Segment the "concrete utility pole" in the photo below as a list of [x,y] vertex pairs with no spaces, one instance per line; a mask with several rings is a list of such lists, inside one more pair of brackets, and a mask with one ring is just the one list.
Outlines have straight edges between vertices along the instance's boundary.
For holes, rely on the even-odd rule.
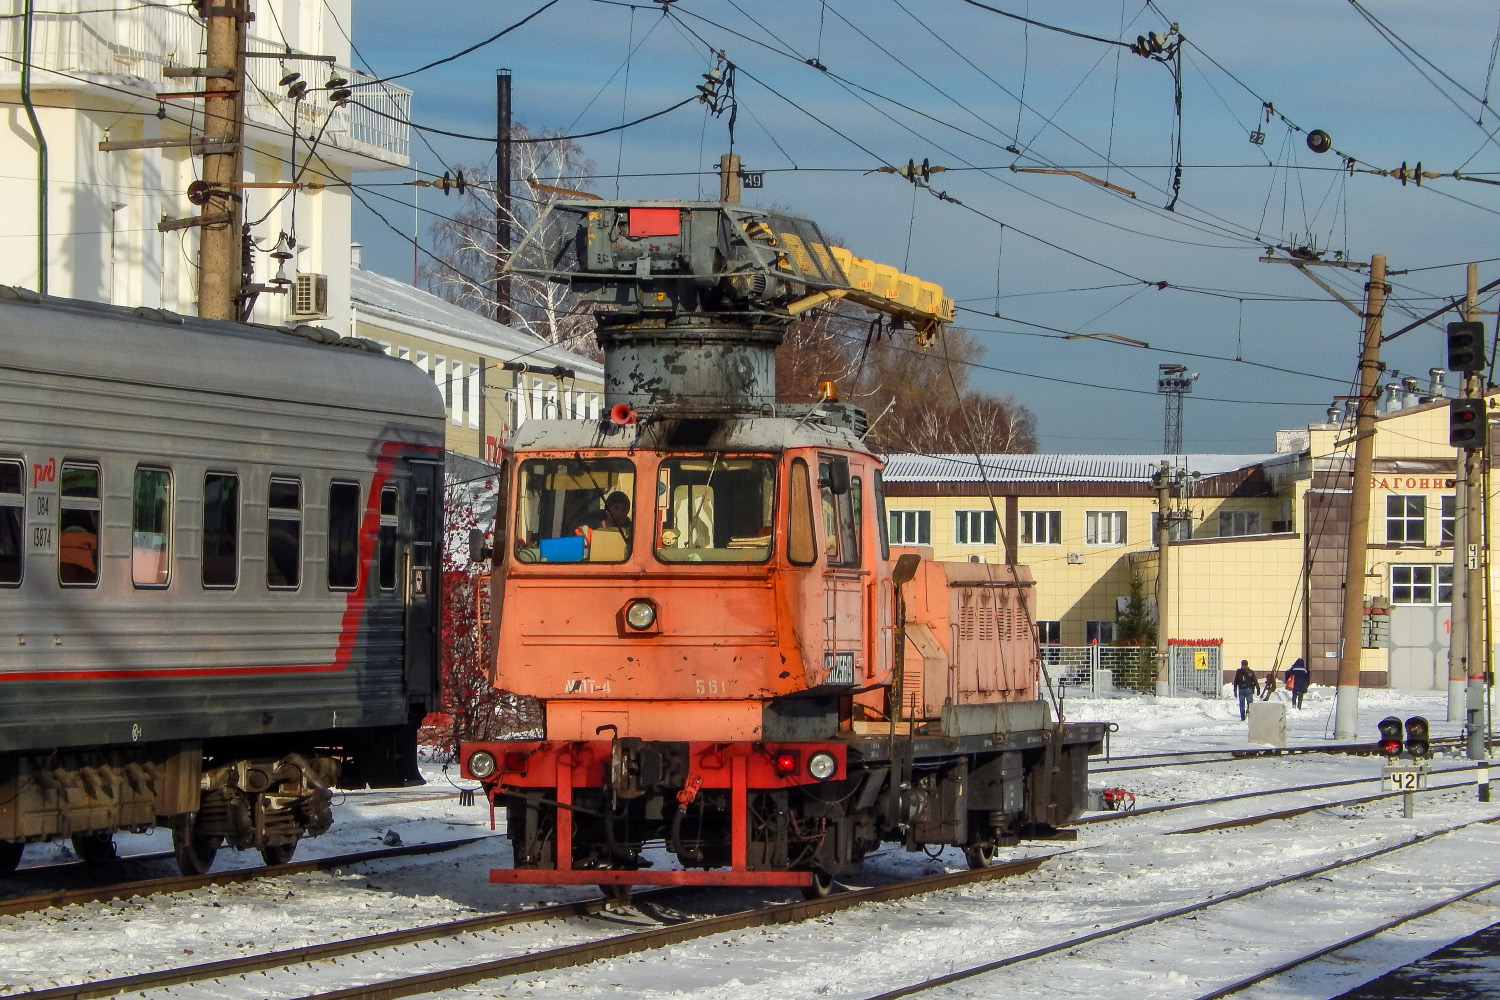
[[1364,605],[1364,583],[1367,558],[1370,481],[1373,462],[1374,416],[1384,302],[1386,291],[1386,257],[1376,253],[1371,260],[1370,276],[1366,288],[1364,339],[1360,363],[1360,385],[1354,446],[1355,451],[1344,586],[1344,599],[1335,722],[1335,739],[1356,739]]
[[738,154],[722,154],[719,165],[720,183],[720,201],[736,204],[741,202],[740,159]]
[[1155,692],[1159,698],[1170,695],[1169,598],[1170,504],[1170,467],[1168,462],[1163,461],[1155,477],[1158,500],[1157,534],[1158,566],[1156,585],[1157,619],[1157,668]]
[[[1469,609],[1467,567],[1469,528],[1467,483],[1469,472],[1466,449],[1458,449],[1456,464],[1455,515],[1453,542],[1453,586],[1450,610],[1449,645],[1449,676],[1447,710],[1447,722],[1461,722],[1465,720],[1467,705],[1468,665],[1470,658],[1468,620]],[[1477,321],[1477,264],[1469,264],[1467,290],[1462,313],[1466,321]],[[1469,396],[1470,378],[1478,378],[1464,372],[1459,396]]]
[[497,73],[497,103],[496,246],[495,283],[496,321],[507,323],[513,314],[510,277],[505,267],[511,242],[511,173],[512,131],[511,108],[511,70],[501,68]]
[[[1466,727],[1469,759],[1487,760],[1486,677],[1488,661],[1486,635],[1488,612],[1483,599],[1485,566],[1480,540],[1483,536],[1482,527],[1487,522],[1487,502],[1481,465],[1489,450],[1488,406],[1486,401],[1482,402],[1484,419],[1480,447],[1462,450],[1460,460],[1463,492],[1457,504],[1455,529],[1460,521],[1466,526],[1464,557],[1464,602],[1466,610],[1466,636],[1464,665],[1467,675]],[[1466,320],[1478,320],[1477,264],[1469,264],[1465,307]],[[1484,399],[1484,380],[1481,372],[1464,372],[1462,397]],[[1456,589],[1459,577],[1456,571],[1454,583]]]
[[197,223],[200,228],[198,291],[200,317],[233,321],[239,319],[243,258],[242,228],[243,206],[239,185],[242,175],[243,92],[245,77],[243,56],[247,22],[252,18],[246,0],[218,0],[212,5],[203,5],[206,29],[202,179],[206,185],[206,196]]

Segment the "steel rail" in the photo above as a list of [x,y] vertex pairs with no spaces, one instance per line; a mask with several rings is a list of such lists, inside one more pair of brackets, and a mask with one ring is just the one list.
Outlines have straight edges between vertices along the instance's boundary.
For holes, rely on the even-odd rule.
[[[1242,760],[1312,754],[1339,754],[1353,756],[1373,755],[1378,752],[1375,743],[1354,743],[1325,746],[1274,747],[1170,752],[1164,751],[1156,753],[1109,757],[1104,766],[1090,768],[1090,774],[1114,773],[1174,766],[1193,766]],[[1462,746],[1458,737],[1444,737],[1428,741],[1431,747]],[[1113,761],[1140,761],[1161,760],[1154,764],[1127,764],[1123,766],[1110,766]],[[1181,760],[1173,758],[1199,758]]]
[[[490,839],[492,834],[426,844],[386,848],[327,858],[214,872],[201,875],[179,875],[89,888],[57,890],[44,893],[0,899],[0,915],[12,915],[50,908],[190,890],[221,884],[232,884],[266,878],[328,870],[350,865],[399,857],[436,853]],[[125,858],[119,860],[132,861],[137,858]]]
[[1247,887],[1202,901],[1115,925],[1016,955],[953,972],[869,997],[864,1000],[895,1000],[983,975],[1025,962],[1068,951],[1099,940],[1202,911],[1286,884],[1311,878],[1415,846],[1468,827],[1500,822],[1499,815],[1417,835],[1399,843]]

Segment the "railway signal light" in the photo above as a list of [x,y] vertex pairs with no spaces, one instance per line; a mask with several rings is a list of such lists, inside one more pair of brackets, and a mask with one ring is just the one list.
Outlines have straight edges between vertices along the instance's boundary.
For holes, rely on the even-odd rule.
[[1423,717],[1415,716],[1407,719],[1405,723],[1406,751],[1414,758],[1422,758],[1430,756],[1429,733],[1428,721]]
[[1447,324],[1447,367],[1450,371],[1473,372],[1481,372],[1485,370],[1486,364],[1483,342],[1484,338],[1484,326],[1482,322],[1462,321]]
[[1387,717],[1379,723],[1379,732],[1380,736],[1377,748],[1382,755],[1388,758],[1394,758],[1402,752],[1403,744],[1403,731],[1401,719],[1394,717]]
[[1487,421],[1486,404],[1484,398],[1461,398],[1450,400],[1450,446],[1455,448],[1474,449],[1483,448]]

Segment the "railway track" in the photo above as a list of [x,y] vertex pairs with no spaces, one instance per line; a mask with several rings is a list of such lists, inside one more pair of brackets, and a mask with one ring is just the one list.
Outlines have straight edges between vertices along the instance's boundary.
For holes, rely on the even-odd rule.
[[[971,871],[956,872],[847,891],[825,899],[773,905],[602,936],[598,929],[574,926],[581,918],[604,917],[617,924],[628,916],[605,899],[487,915],[404,930],[27,993],[29,1000],[81,1000],[211,981],[232,992],[241,977],[254,976],[252,989],[260,995],[341,1000],[379,997],[385,1000],[462,987],[485,980],[563,969],[610,958],[650,951],[704,937],[809,920],[868,903],[898,900],[1034,871],[1055,858],[1093,851],[1095,847],[1071,848]],[[1385,854],[1433,838],[1429,835],[1252,887],[1196,906],[1201,908]],[[1282,818],[1339,804],[1324,802],[1247,819],[1177,831],[1187,833]],[[663,889],[637,895],[643,913],[654,913],[654,903],[680,890]],[[538,925],[548,925],[543,940],[572,936],[576,940],[554,947],[537,947]],[[1380,793],[1357,801],[1372,801],[1401,793]],[[1150,920],[1113,928],[1119,934]],[[1433,792],[1465,787],[1466,783],[1429,789]],[[380,970],[400,973],[381,979]],[[508,940],[496,932],[516,931]],[[1066,948],[1087,942],[1074,938]],[[1007,963],[1051,952],[1038,952]]]
[[[1090,774],[1118,773],[1172,766],[1192,766],[1264,758],[1276,758],[1319,754],[1360,756],[1373,755],[1377,752],[1375,743],[1368,742],[1336,744],[1322,746],[1262,747],[1222,750],[1205,750],[1126,755],[1111,755],[1101,764],[1090,766]],[[1461,749],[1465,744],[1460,736],[1430,739],[1430,745],[1434,750]]]
[[[64,889],[0,899],[0,915],[13,915],[45,909],[141,896],[187,891],[213,885],[224,885],[280,876],[331,870],[366,862],[441,852],[489,839],[489,835],[426,844],[398,846],[319,859],[213,872],[202,875],[180,875],[72,889]],[[134,861],[152,857],[143,855],[121,860]]]

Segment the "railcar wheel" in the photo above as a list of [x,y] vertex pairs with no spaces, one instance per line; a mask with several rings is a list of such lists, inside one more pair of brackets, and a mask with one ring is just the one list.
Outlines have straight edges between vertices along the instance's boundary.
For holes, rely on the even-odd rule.
[[290,843],[263,846],[260,851],[265,865],[275,865],[289,863],[296,851],[298,842],[294,841]]
[[834,885],[834,875],[825,871],[815,868],[810,871],[811,880],[809,884],[802,886],[802,893],[806,899],[813,900],[827,897],[832,893]]
[[7,876],[15,871],[19,863],[25,846],[23,842],[0,841],[0,877]]
[[984,844],[963,848],[965,858],[971,870],[976,870],[990,867],[996,855],[996,847],[992,844]]
[[180,872],[185,875],[205,875],[211,868],[219,845],[217,839],[197,834],[195,819],[191,814],[171,824],[174,853]]
[[71,842],[74,851],[80,859],[91,864],[103,864],[117,860],[118,856],[112,832],[97,832],[76,834],[72,835]]

